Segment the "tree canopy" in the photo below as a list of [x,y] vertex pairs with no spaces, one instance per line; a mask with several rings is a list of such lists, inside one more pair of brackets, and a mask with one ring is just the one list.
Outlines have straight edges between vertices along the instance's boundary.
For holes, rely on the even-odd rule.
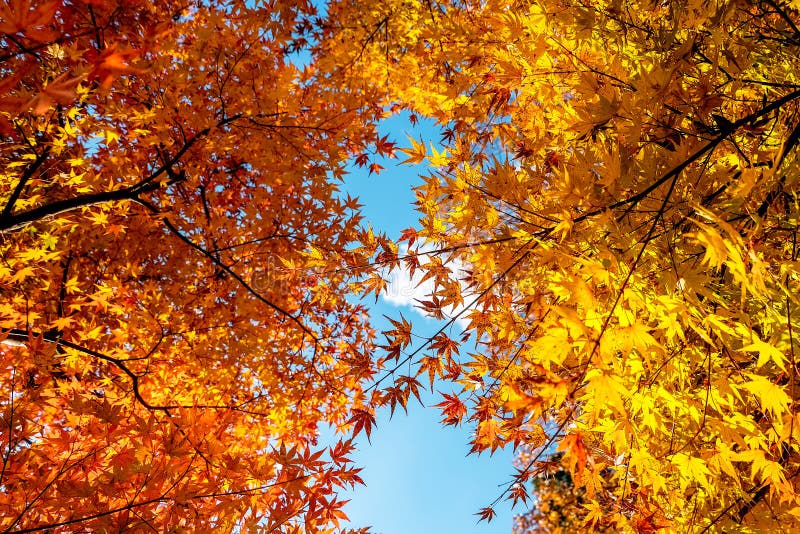
[[335,181],[349,158],[374,139],[375,110],[322,82],[290,60],[297,46],[294,28],[316,12],[308,2],[242,4],[111,1],[14,2],[2,5],[2,178],[0,182],[2,374],[2,452],[0,528],[8,532],[67,530],[231,531],[234,527],[268,532],[327,531],[343,517],[335,490],[360,480],[348,457],[353,445],[346,439],[326,450],[316,447],[319,422],[345,426],[372,370],[370,330],[363,305],[346,300],[356,273],[351,267],[367,263],[376,240],[363,230],[354,201],[337,197]]
[[[437,244],[442,260],[421,266],[439,283],[434,306],[461,305],[483,350],[451,366],[446,339],[431,340],[433,359],[421,365],[464,384],[463,393],[442,402],[449,423],[467,417],[477,424],[474,451],[524,444],[527,456],[505,497],[525,500],[525,483],[552,468],[550,453],[562,452],[561,465],[585,494],[583,529],[613,527],[629,531],[790,531],[797,528],[799,463],[797,439],[797,143],[800,138],[798,67],[798,6],[774,2],[539,2],[421,5],[411,34],[390,35],[382,45],[404,49],[397,68],[427,67],[410,88],[393,86],[415,112],[436,117],[445,127],[447,154],[414,147],[411,158],[428,161],[433,170],[418,192],[422,228],[406,237]],[[472,266],[466,277],[447,263]]]
[[[519,451],[519,471],[497,497],[534,508],[517,523],[519,532],[564,530],[651,532],[791,531],[800,527],[797,330],[800,326],[798,245],[800,106],[800,5],[795,1],[459,1],[201,2],[182,4],[112,0],[12,0],[0,5],[0,156],[5,164],[0,182],[0,345],[2,401],[0,525],[5,532],[96,530],[323,532],[335,530],[344,514],[336,489],[361,482],[349,458],[355,435],[371,433],[377,408],[405,406],[425,385],[456,384],[440,403],[444,424],[474,424],[473,453],[512,447]],[[348,162],[380,172],[375,157],[395,153],[395,142],[375,133],[378,120],[400,111],[436,120],[444,148],[409,140],[404,162],[430,166],[417,194],[420,223],[392,242],[363,223],[356,201],[337,192]],[[413,344],[413,326],[402,317],[377,341],[366,307],[350,295],[382,292],[386,267],[422,271],[436,288],[419,306],[443,321],[436,335]],[[328,423],[343,433],[338,444],[317,446],[318,425]],[[475,355],[459,350],[470,337],[478,342]],[[469,324],[462,334],[451,327],[459,317]],[[492,519],[492,504],[478,514]]]

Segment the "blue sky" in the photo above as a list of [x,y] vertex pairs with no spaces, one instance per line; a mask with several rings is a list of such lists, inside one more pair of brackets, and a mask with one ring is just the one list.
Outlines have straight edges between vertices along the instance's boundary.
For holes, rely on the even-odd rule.
[[[431,406],[441,400],[438,391],[453,392],[454,385],[440,384],[436,392],[422,396],[427,408],[411,402],[407,416],[399,407],[390,421],[388,409],[378,413],[378,427],[372,432],[371,443],[362,437],[354,460],[364,468],[361,474],[366,483],[346,495],[351,500],[346,509],[353,527],[372,526],[375,533],[390,534],[424,534],[428,533],[491,534],[510,532],[513,514],[506,503],[496,506],[497,515],[491,523],[477,523],[476,512],[493,501],[502,492],[500,485],[509,481],[513,471],[511,450],[498,451],[493,455],[468,455],[470,435],[475,425],[466,424],[459,428],[442,427],[438,409]],[[412,188],[423,183],[418,174],[425,171],[424,167],[399,166],[396,159],[379,162],[387,168],[378,175],[368,175],[366,169],[353,169],[341,188],[343,192],[360,198],[365,218],[376,231],[386,232],[389,237],[396,239],[402,229],[416,225],[417,217],[413,204],[415,198]],[[379,332],[389,327],[382,315],[398,318],[400,312],[414,324],[414,333],[423,336],[432,335],[444,324],[424,316],[396,298],[391,301],[381,297],[375,305],[371,298],[367,302],[371,307],[374,324]],[[426,143],[438,141],[437,129],[430,123],[422,121],[413,127],[404,116],[386,120],[381,131],[402,146],[408,145],[407,135],[424,139]],[[464,351],[474,351],[475,347],[464,346]]]

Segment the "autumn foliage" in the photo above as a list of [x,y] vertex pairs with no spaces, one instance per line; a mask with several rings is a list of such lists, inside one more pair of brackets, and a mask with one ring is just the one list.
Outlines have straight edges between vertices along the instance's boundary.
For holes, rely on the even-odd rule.
[[0,529],[6,532],[63,531],[329,531],[344,515],[335,490],[361,481],[349,459],[351,441],[316,447],[319,423],[347,427],[365,380],[373,371],[370,330],[363,307],[346,300],[356,269],[374,253],[352,201],[337,197],[335,183],[348,159],[373,141],[374,110],[341,95],[291,58],[298,45],[294,28],[316,12],[310,3],[273,3],[254,6],[150,1],[32,2],[25,0],[0,3],[0,127],[3,167],[0,183],[0,339],[2,426],[0,433]]
[[[441,251],[423,265],[415,257],[405,262],[438,283],[430,308],[459,310],[478,342],[478,354],[455,356],[446,327],[425,346],[398,356],[420,362],[420,372],[459,382],[462,389],[442,400],[445,424],[469,420],[476,426],[473,451],[523,445],[526,458],[500,498],[526,502],[531,482],[554,470],[552,454],[581,494],[578,528],[592,530],[704,532],[791,531],[800,528],[798,383],[798,184],[800,13],[796,2],[487,2],[390,8],[363,68],[392,81],[386,87],[410,112],[435,118],[443,127],[445,152],[416,143],[406,151],[413,162],[426,161],[432,169],[417,193],[422,226],[405,237]],[[401,79],[401,71],[421,72],[413,81]],[[379,55],[397,59],[380,64]]]
[[[532,1],[232,2],[8,0],[0,4],[0,261],[0,488],[0,528],[7,532],[149,530],[153,531],[330,532],[345,517],[337,490],[361,482],[349,457],[355,435],[372,433],[376,409],[404,407],[425,387],[440,388],[443,424],[473,424],[475,453],[513,447],[520,451],[518,472],[497,497],[531,509],[518,523],[518,531],[728,532],[789,531],[800,528],[800,428],[798,383],[800,166],[800,4],[780,1]],[[349,162],[379,173],[376,157],[395,153],[395,142],[374,132],[377,120],[399,111],[438,122],[442,145],[409,140],[404,163],[430,166],[417,193],[420,224],[399,236],[409,255],[362,223],[355,200],[338,195],[337,184]],[[366,310],[351,295],[383,292],[387,267],[421,272],[437,288],[419,306],[443,322],[438,333],[420,342],[407,318],[393,318],[377,348]],[[327,424],[344,434],[337,444],[316,445],[320,426]],[[490,503],[478,516],[490,520],[495,512]],[[478,351],[461,350],[468,339],[476,340]]]
[[[521,444],[533,452],[503,496],[523,502],[525,483],[551,468],[550,455],[557,449],[576,487],[586,492],[582,528],[598,530],[609,526],[634,531],[795,528],[797,457],[795,399],[796,259],[797,102],[797,8],[770,2],[717,4],[515,3],[490,2],[384,13],[385,38],[376,37],[373,60],[362,67],[393,81],[386,87],[414,113],[435,117],[444,127],[447,154],[415,144],[407,151],[412,162],[427,160],[434,170],[418,193],[422,227],[407,237],[438,245],[437,260],[420,265],[415,256],[406,263],[439,283],[431,308],[461,307],[482,347],[481,353],[457,361],[445,329],[420,350],[434,349],[420,363],[420,371],[462,382],[462,394],[445,396],[441,404],[446,424],[471,419],[477,426],[474,451]],[[423,64],[423,75],[404,85],[398,74]],[[397,67],[376,60],[387,48]],[[471,266],[467,277],[447,263]],[[397,358],[418,360],[419,351],[408,351]],[[392,333],[387,345],[404,344]]]

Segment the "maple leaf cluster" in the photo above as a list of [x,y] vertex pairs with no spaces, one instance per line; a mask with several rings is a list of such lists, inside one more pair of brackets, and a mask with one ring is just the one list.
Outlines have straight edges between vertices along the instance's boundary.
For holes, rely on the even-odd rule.
[[297,43],[296,25],[318,14],[308,2],[189,3],[94,0],[89,2],[14,0],[0,4],[0,125],[2,169],[0,177],[0,415],[0,528],[5,532],[151,530],[161,532],[199,531],[330,532],[345,517],[337,490],[362,483],[349,455],[354,448],[349,434],[328,447],[317,443],[320,425],[352,430],[353,408],[363,408],[362,385],[374,372],[372,332],[364,306],[346,299],[381,236],[365,235],[355,201],[337,195],[347,159],[376,145],[384,152],[392,148],[374,132],[379,112],[326,84],[314,69],[301,67],[288,51]]
[[[800,6],[795,2],[495,1],[485,2],[407,2],[376,7],[338,34],[365,46],[338,50],[341,82],[368,95],[384,79],[385,101],[441,124],[444,149],[432,153],[416,139],[404,151],[408,164],[427,164],[430,170],[416,193],[421,227],[403,234],[408,244],[423,244],[401,262],[435,283],[433,294],[420,305],[425,313],[445,319],[443,328],[425,341],[407,348],[408,327],[386,332],[391,372],[411,363],[434,384],[455,383],[439,404],[445,424],[474,424],[474,453],[513,445],[523,452],[519,471],[499,498],[524,503],[526,488],[553,493],[546,475],[563,471],[582,500],[568,504],[575,529],[636,531],[787,531],[800,528],[798,381],[798,199],[800,120]],[[458,347],[473,335],[479,350],[459,354]],[[346,1],[329,6],[331,17],[345,17]],[[462,336],[453,326],[459,317],[470,325]],[[487,521],[495,515],[491,505],[478,513]],[[520,532],[539,520],[521,522]]]

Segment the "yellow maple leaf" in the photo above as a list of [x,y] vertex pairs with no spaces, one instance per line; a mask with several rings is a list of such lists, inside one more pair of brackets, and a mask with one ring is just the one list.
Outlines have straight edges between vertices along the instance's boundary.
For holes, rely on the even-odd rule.
[[710,488],[709,476],[711,475],[711,471],[709,470],[705,461],[701,458],[689,456],[684,453],[678,453],[672,456],[671,461],[679,470],[681,478],[681,485],[685,488],[688,482],[693,481],[708,489]]
[[748,374],[751,380],[740,386],[752,393],[760,405],[762,411],[769,412],[775,416],[781,416],[787,409],[791,399],[782,387],[774,383],[767,378],[763,376],[752,374]]
[[400,148],[400,151],[408,155],[409,157],[401,162],[403,164],[415,165],[421,163],[426,157],[426,147],[422,141],[417,142],[414,138],[409,136],[409,140],[412,146],[411,148]]
[[769,361],[771,360],[784,371],[786,370],[785,363],[786,358],[782,351],[778,350],[775,346],[756,337],[755,340],[749,345],[742,347],[742,351],[749,352],[758,352],[759,356],[756,365],[757,367],[761,367]]
[[599,370],[595,369],[587,373],[588,382],[587,391],[592,394],[598,407],[605,405],[609,406],[621,414],[626,414],[623,398],[629,395],[627,389],[614,377]]

